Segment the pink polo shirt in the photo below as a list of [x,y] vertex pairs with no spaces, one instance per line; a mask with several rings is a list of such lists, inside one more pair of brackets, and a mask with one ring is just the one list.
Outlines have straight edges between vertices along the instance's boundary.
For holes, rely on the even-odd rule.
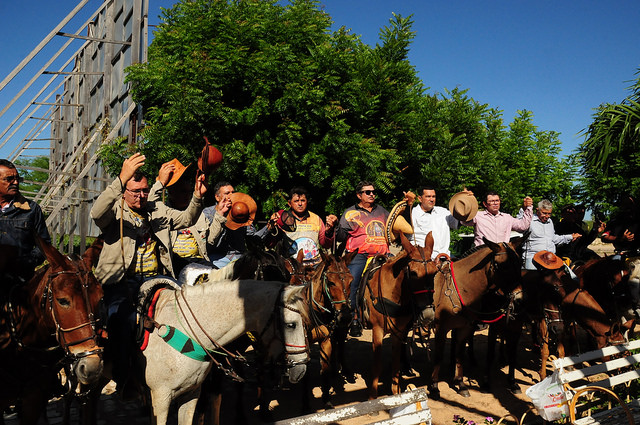
[[484,244],[483,237],[493,242],[509,242],[510,236],[512,230],[519,232],[525,232],[529,227],[533,216],[532,207],[525,208],[523,217],[520,219],[515,218],[508,214],[500,212],[494,215],[485,210],[477,213],[473,220],[463,224],[467,225],[471,225],[475,226],[475,235],[474,242],[475,246]]

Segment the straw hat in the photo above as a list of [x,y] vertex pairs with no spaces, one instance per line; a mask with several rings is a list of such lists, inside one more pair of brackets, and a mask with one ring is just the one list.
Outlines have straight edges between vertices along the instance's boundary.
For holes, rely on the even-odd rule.
[[410,224],[411,220],[411,216],[410,215],[411,211],[406,201],[401,201],[394,206],[389,214],[385,227],[385,239],[389,245],[398,241],[400,232],[407,234],[412,234],[414,233],[412,225]]
[[175,170],[172,174],[172,176],[166,186],[171,186],[180,180],[180,179],[186,171],[190,166],[192,164],[189,164],[185,166],[176,158],[175,158],[168,162],[174,165],[175,166]]
[[549,251],[544,250],[536,253],[533,258],[533,262],[538,268],[542,268],[551,270],[555,270],[560,268],[564,266],[564,263],[561,258],[554,254]]
[[257,209],[257,203],[248,195],[240,192],[231,193],[231,199],[232,205],[229,211],[225,225],[228,229],[235,230],[241,227],[251,225],[254,219]]
[[449,206],[449,210],[456,219],[463,222],[468,221],[473,219],[477,213],[478,209],[478,203],[476,197],[466,192],[458,192],[450,199]]

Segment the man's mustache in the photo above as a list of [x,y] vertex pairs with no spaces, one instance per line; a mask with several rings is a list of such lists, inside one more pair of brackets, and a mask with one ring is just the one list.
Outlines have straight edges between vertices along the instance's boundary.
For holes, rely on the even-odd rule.
[[8,186],[8,190],[13,190],[11,189],[19,190],[19,186],[14,184],[15,185],[10,185]]

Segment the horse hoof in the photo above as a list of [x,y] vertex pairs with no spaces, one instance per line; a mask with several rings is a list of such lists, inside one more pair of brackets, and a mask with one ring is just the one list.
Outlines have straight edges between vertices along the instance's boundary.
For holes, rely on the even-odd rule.
[[520,385],[515,384],[511,386],[510,385],[509,391],[513,394],[521,394],[522,392],[519,386]]
[[334,405],[330,402],[326,402],[325,404],[324,402],[324,406],[325,410],[330,410],[335,409]]

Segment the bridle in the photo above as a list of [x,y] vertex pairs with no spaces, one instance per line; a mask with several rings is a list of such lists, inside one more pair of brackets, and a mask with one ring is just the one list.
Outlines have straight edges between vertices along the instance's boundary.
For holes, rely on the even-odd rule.
[[[101,355],[103,349],[98,346],[97,324],[98,322],[91,307],[89,291],[89,275],[91,271],[86,269],[83,265],[74,271],[65,270],[49,273],[47,277],[47,282],[44,288],[41,300],[41,310],[46,313],[48,308],[51,312],[51,316],[56,329],[56,339],[65,352],[65,356],[73,362],[85,357],[97,354]],[[67,275],[74,276],[80,281],[83,298],[87,313],[87,321],[75,326],[69,328],[65,328],[60,325],[60,320],[58,311],[54,306],[54,296],[53,283],[56,278]],[[86,327],[91,327],[91,335],[77,340],[67,341],[67,334],[78,330]],[[90,340],[94,340],[96,348],[78,353],[73,353],[70,348]]]

